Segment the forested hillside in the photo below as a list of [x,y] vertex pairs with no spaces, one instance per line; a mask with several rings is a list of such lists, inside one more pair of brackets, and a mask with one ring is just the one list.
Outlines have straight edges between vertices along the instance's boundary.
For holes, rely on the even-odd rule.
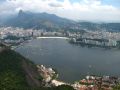
[[73,88],[69,86],[65,86],[65,85],[57,87],[47,88],[43,87],[39,78],[40,78],[39,74],[38,74],[36,69],[35,64],[21,56],[20,54],[16,53],[16,52],[9,49],[6,49],[1,52],[0,53],[0,90],[73,90]]

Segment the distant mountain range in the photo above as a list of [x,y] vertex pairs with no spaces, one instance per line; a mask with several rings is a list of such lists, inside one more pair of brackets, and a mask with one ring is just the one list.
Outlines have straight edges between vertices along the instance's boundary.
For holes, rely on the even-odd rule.
[[75,22],[74,21],[59,17],[53,14],[43,13],[39,13],[25,12],[21,10],[20,10],[17,16],[10,19],[5,22],[4,25],[16,27],[21,27],[27,29],[27,28],[40,29],[45,29],[54,30],[58,30],[64,28],[64,26],[73,25]]
[[96,23],[84,21],[78,22],[71,20],[67,19],[57,16],[54,14],[42,13],[38,13],[26,12],[22,10],[20,10],[18,14],[18,15],[15,16],[7,20],[5,20],[7,21],[3,23],[3,25],[8,26],[18,27],[28,29],[28,28],[37,29],[43,29],[52,31],[61,30],[77,31],[80,30],[101,30],[116,31],[120,31],[120,23]]

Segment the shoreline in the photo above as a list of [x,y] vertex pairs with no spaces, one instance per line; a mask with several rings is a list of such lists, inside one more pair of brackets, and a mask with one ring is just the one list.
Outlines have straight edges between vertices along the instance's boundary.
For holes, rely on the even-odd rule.
[[68,85],[72,87],[76,90],[100,90],[98,89],[102,90],[100,89],[107,90],[113,90],[113,88],[117,86],[119,83],[120,85],[120,77],[110,76],[102,76],[92,75],[88,75],[84,78],[77,81],[74,81],[74,83],[68,83],[64,81],[59,81],[61,80],[57,79],[58,77],[57,75],[57,78],[52,78],[52,75],[50,75],[55,73],[53,69],[51,67],[47,68],[46,66],[42,65],[36,65],[37,68],[39,73],[42,77],[43,78],[43,82],[44,82],[46,87],[50,87],[51,85],[54,86]]
[[22,42],[17,45],[12,45],[11,48],[13,50],[19,47],[19,46],[23,46],[24,43],[27,43],[32,40],[37,39],[35,40],[42,39],[61,39],[68,40],[69,43],[75,45],[83,47],[92,48],[102,48],[108,50],[112,49],[119,50],[120,48],[120,47],[116,46],[104,46],[92,44],[79,42],[73,42],[71,38],[67,37],[36,37],[28,40],[26,40]]
[[[93,90],[99,90],[97,88],[109,88],[108,90],[112,90],[112,88],[118,86],[116,85],[120,84],[120,78],[119,77],[111,76],[100,76],[102,77],[98,76],[94,75],[95,76],[91,75],[88,75],[90,76],[86,76],[86,78],[84,78],[72,84],[71,83],[69,84],[63,81],[58,81],[60,80],[54,79],[53,78],[52,82],[53,87],[55,84],[56,86],[63,85],[68,85],[72,86],[75,90],[82,90],[79,88],[96,88],[96,89]],[[50,71],[52,71],[52,68],[50,67],[51,68]],[[44,67],[46,68],[45,65]]]

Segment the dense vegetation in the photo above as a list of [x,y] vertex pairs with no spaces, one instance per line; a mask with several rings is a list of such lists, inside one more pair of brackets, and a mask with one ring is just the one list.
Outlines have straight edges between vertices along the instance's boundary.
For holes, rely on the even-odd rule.
[[117,85],[117,86],[112,89],[114,90],[120,90],[120,85]]
[[6,21],[5,25],[8,26],[19,27],[27,29],[30,28],[36,29],[40,29],[43,28],[41,29],[52,30],[58,30],[67,25],[67,24],[71,24],[72,21],[70,20],[59,17],[53,14],[43,13],[37,13],[27,12],[20,10],[17,16],[13,18],[10,18],[12,19]]
[[6,37],[5,40],[7,39],[14,40],[19,40],[21,38],[19,37],[10,35]]
[[29,63],[33,64],[33,68],[34,68],[34,64],[23,57],[14,51],[7,49],[1,52],[0,53],[0,90],[75,90],[70,86],[64,85],[57,87],[47,88],[40,86],[42,87],[33,87],[29,85],[26,78],[26,74],[22,66],[22,61],[24,60],[28,61],[26,62]]
[[26,79],[25,80],[25,75],[22,68],[21,67],[21,61],[22,57],[18,56],[18,54],[13,51],[9,50],[4,50],[4,51],[0,53],[0,90],[3,89],[7,89],[11,90],[9,89],[14,89],[27,86]]

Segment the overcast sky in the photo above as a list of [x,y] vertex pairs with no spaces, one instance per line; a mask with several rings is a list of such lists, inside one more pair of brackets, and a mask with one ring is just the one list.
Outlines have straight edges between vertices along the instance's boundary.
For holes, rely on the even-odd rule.
[[20,9],[22,9],[26,11],[37,12],[45,12],[55,14],[59,16],[75,20],[80,20],[97,21],[108,21],[120,22],[120,0],[0,0],[0,16],[2,15],[7,16],[5,15],[13,14],[17,13]]

